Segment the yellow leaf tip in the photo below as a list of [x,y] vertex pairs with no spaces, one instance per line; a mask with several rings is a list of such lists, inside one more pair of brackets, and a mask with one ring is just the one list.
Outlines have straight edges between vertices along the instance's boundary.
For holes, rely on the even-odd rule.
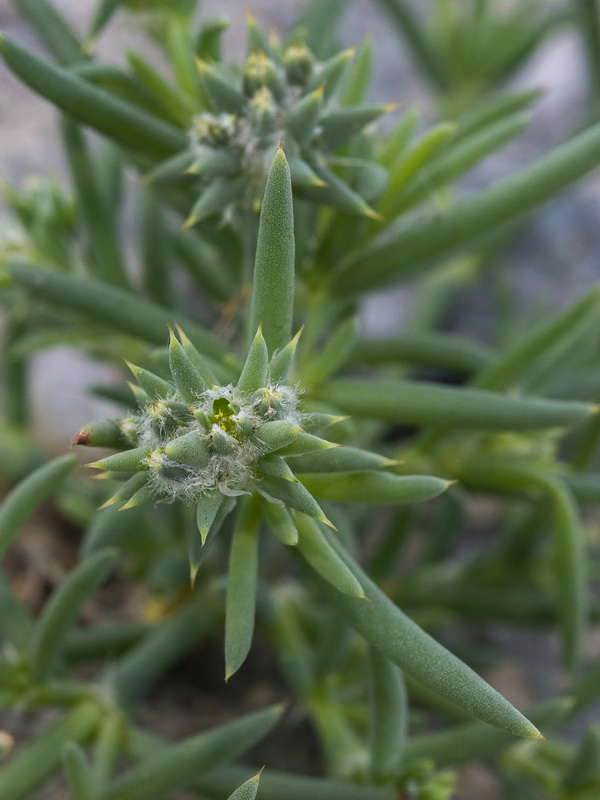
[[188,230],[192,227],[199,221],[199,218],[195,216],[190,216],[184,223],[179,230],[184,231]]
[[324,515],[317,517],[318,520],[329,527],[333,530],[337,532],[338,532],[338,528]]
[[118,502],[118,499],[113,496],[106,501],[101,505],[99,506],[97,510],[102,510],[111,506]]
[[135,500],[135,498],[133,497],[118,510],[122,511],[130,509],[135,507],[139,505],[139,500]]

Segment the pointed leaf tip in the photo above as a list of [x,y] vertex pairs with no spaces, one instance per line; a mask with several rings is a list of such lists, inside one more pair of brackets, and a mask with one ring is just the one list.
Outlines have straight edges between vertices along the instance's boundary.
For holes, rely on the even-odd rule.
[[86,432],[85,428],[79,431],[75,436],[71,444],[71,447],[79,445],[85,446],[89,444],[89,432]]
[[324,515],[319,515],[316,519],[329,527],[336,532],[339,532],[338,528]]
[[118,499],[114,497],[111,497],[101,505],[99,506],[98,506],[97,510],[102,510],[111,506],[118,502]]
[[192,227],[199,221],[197,217],[191,216],[184,222],[185,223],[181,226],[180,231],[186,231],[190,229]]

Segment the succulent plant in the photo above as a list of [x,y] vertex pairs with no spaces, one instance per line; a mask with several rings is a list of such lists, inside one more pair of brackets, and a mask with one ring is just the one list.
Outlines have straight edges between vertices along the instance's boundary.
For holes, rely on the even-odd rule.
[[[138,385],[133,388],[139,407],[137,411],[119,420],[100,420],[81,429],[75,438],[75,444],[114,447],[122,451],[89,465],[106,471],[131,475],[105,505],[120,503],[122,511],[148,501],[181,501],[195,505],[199,535],[192,535],[189,545],[190,568],[193,582],[208,547],[239,499],[243,497],[232,550],[230,585],[246,587],[252,598],[245,608],[253,616],[258,534],[262,518],[284,544],[297,547],[312,567],[338,590],[353,597],[365,597],[361,583],[326,540],[318,523],[334,528],[314,496],[351,501],[367,493],[389,502],[416,502],[435,497],[448,487],[449,481],[423,475],[401,476],[383,471],[397,462],[360,448],[340,446],[316,435],[344,417],[302,410],[301,390],[290,381],[299,334],[290,339],[294,296],[294,256],[293,213],[290,172],[281,146],[270,169],[261,212],[252,303],[252,319],[259,324],[237,381],[220,384],[209,363],[182,330],[171,334],[168,356],[171,380],[130,364]],[[250,645],[252,621],[243,636],[243,645],[227,655],[227,676],[238,668]],[[245,556],[235,558],[238,543]],[[244,578],[254,573],[250,587]]]
[[[61,132],[73,197],[49,181],[6,194],[21,235],[8,234],[0,246],[0,301],[7,310],[2,346],[1,479],[18,482],[0,505],[0,556],[4,556],[29,518],[50,499],[68,522],[74,568],[53,588],[37,619],[0,574],[0,705],[63,709],[63,715],[0,768],[0,797],[25,800],[62,767],[72,800],[159,800],[179,790],[211,798],[278,800],[451,800],[462,763],[499,757],[506,800],[541,792],[561,800],[592,800],[600,785],[600,735],[591,727],[576,748],[544,738],[598,701],[600,661],[581,674],[588,628],[600,618],[593,587],[598,575],[597,542],[587,529],[583,506],[600,504],[597,339],[600,293],[594,288],[565,310],[534,325],[503,307],[495,320],[509,335],[489,344],[447,332],[442,322],[452,300],[492,263],[513,224],[599,164],[600,125],[592,125],[515,174],[463,200],[453,181],[525,130],[534,91],[497,95],[460,111],[513,71],[559,18],[523,1],[496,14],[489,2],[449,3],[438,29],[406,14],[403,0],[385,1],[456,122],[439,122],[418,136],[419,114],[409,109],[385,136],[372,125],[390,106],[364,104],[374,52],[372,42],[335,53],[336,25],[349,0],[311,1],[285,40],[265,35],[249,15],[247,52],[240,65],[222,63],[220,42],[227,20],[196,16],[197,0],[99,0],[83,40],[48,0],[12,0],[46,46],[47,60],[0,33],[0,56],[15,75],[61,111]],[[270,753],[265,774],[231,762],[271,731],[283,712],[279,703],[171,744],[139,725],[134,709],[179,659],[210,656],[190,680],[200,683],[209,668],[223,673],[214,644],[224,626],[225,679],[252,680],[252,664],[241,671],[258,627],[255,655],[271,654],[295,708],[283,734],[295,737],[303,714],[317,737],[326,778],[273,771]],[[83,426],[74,442],[116,451],[94,462],[103,480],[91,480],[72,454],[47,461],[28,438],[31,354],[65,342],[118,369],[125,359],[137,380],[92,388],[123,410]],[[518,711],[480,676],[489,656],[467,629],[482,622],[556,629],[569,682],[559,696]],[[416,278],[405,330],[368,338],[357,323],[366,292]],[[94,45],[113,14],[130,11],[165,56],[160,71],[139,52],[128,52],[123,66],[100,61]],[[85,604],[110,576],[111,583],[93,605],[111,618],[108,624],[76,624]],[[132,620],[103,607],[115,588],[136,592]],[[134,238],[126,221],[132,199],[139,210]],[[597,30],[589,25],[590,54],[598,64]],[[593,18],[595,1],[581,0],[581,20]],[[131,167],[143,180],[122,180]],[[12,741],[0,731],[0,751]]]

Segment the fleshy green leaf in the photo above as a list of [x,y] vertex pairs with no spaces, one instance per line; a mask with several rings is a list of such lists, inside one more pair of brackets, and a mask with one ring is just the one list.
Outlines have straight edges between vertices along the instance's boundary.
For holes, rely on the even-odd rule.
[[0,508],[0,557],[4,554],[25,522],[46,497],[50,496],[60,485],[75,466],[76,461],[73,456],[62,456],[43,465],[33,472],[12,490],[10,494],[4,499]]
[[251,306],[251,329],[256,330],[260,324],[270,355],[276,350],[285,347],[291,339],[292,321],[294,301],[294,262],[295,258],[293,209],[290,172],[282,147],[280,147],[273,161],[267,181],[261,212],[254,275],[254,285]]
[[204,545],[212,525],[223,502],[226,497],[217,489],[205,492],[198,502],[196,513],[196,521],[202,545]]
[[286,420],[276,420],[271,422],[267,422],[260,426],[257,432],[257,436],[266,447],[269,452],[276,451],[284,447],[302,434],[302,429],[297,423]]
[[263,474],[257,485],[258,490],[267,497],[280,502],[328,525],[334,527],[309,491],[299,482],[294,483],[271,476]]
[[434,219],[414,224],[398,235],[381,243],[374,242],[366,251],[353,255],[340,269],[339,291],[345,294],[371,289],[401,280],[418,270],[421,275],[424,271],[423,264],[443,255],[448,255],[501,225],[517,219],[549,199],[600,164],[600,125],[595,125],[570,139],[516,174],[498,182],[484,192],[454,205],[446,212],[438,213]]
[[562,783],[567,789],[578,789],[591,788],[592,783],[600,781],[600,727],[596,724],[589,724],[580,742],[573,755],[572,759],[565,772]]
[[366,601],[339,594],[329,587],[326,582],[321,582],[323,589],[345,618],[373,647],[415,679],[439,694],[484,720],[517,736],[536,738],[542,738],[538,730],[504,698],[492,688],[469,667],[432,638],[407,617],[400,610],[368,577],[347,553],[334,536],[329,538],[330,545],[353,573],[362,586],[366,596]]
[[585,631],[589,612],[589,601],[586,576],[586,534],[578,514],[577,508],[572,495],[561,483],[557,482],[550,485],[550,496],[554,526],[554,550],[553,561],[559,604],[559,622],[561,633],[564,664],[570,670],[576,669],[582,655]]
[[45,46],[61,65],[69,66],[85,58],[82,46],[76,35],[65,19],[48,0],[12,0],[12,4],[16,7],[40,38]]
[[0,54],[13,73],[36,92],[54,104],[79,122],[95,129],[136,152],[144,152],[154,156],[167,156],[187,146],[185,134],[174,127],[107,92],[92,85],[66,69],[55,66],[37,56],[2,33],[0,37]]
[[295,512],[293,516],[298,533],[297,549],[315,571],[339,591],[355,598],[364,598],[365,596],[362,586],[344,562],[330,546],[330,535],[321,529],[318,522],[304,514]]
[[228,348],[213,335],[178,312],[169,311],[142,299],[130,292],[93,280],[59,274],[49,269],[45,269],[22,262],[11,262],[6,266],[12,278],[29,293],[56,307],[70,310],[88,316],[89,320],[110,328],[111,332],[118,331],[129,334],[155,345],[164,346],[166,328],[180,323],[195,344],[208,356],[220,358],[228,354]]
[[389,337],[371,337],[358,339],[350,356],[350,363],[358,363],[371,365],[403,363],[439,367],[459,372],[472,373],[493,363],[496,356],[492,349],[467,337],[432,331],[415,331],[411,330]]
[[150,398],[166,398],[175,393],[175,388],[174,384],[161,378],[150,371],[130,363],[126,362],[137,382]]
[[303,330],[301,328],[291,341],[284,347],[275,351],[269,363],[269,374],[270,380],[274,383],[283,382],[287,381],[293,366],[297,345]]
[[263,508],[268,526],[281,542],[288,546],[295,546],[298,541],[298,531],[289,511],[284,506],[280,506],[269,502],[265,502]]
[[96,171],[96,165],[91,157],[80,129],[68,116],[62,116],[61,121],[62,134],[69,166],[89,241],[89,247],[95,274],[105,282],[124,287],[128,285],[126,269],[110,209],[106,205]]
[[[397,790],[393,787],[384,787],[345,782],[330,778],[319,778],[299,775],[289,772],[274,771],[269,769],[261,777],[259,800],[308,800],[381,800],[397,800]],[[228,795],[244,779],[248,772],[248,768],[229,764],[225,767],[220,767],[194,779],[191,783],[195,791],[202,795],[219,797]]]
[[397,462],[375,453],[357,448],[343,446],[345,447],[334,447],[293,457],[289,462],[295,473],[325,473],[348,472],[361,472],[371,470],[379,470],[396,464]]
[[69,788],[72,796],[78,800],[96,800],[97,795],[94,789],[94,780],[90,765],[82,748],[74,742],[69,742],[63,749],[62,753],[64,768]]
[[423,475],[400,476],[387,473],[371,471],[369,472],[343,473],[336,472],[298,475],[299,479],[312,494],[323,499],[345,502],[383,503],[392,504],[421,502],[437,497],[451,485],[450,481]]
[[226,682],[239,669],[245,660],[250,649],[254,627],[254,623],[258,574],[258,558],[260,511],[251,498],[247,498],[243,503],[238,516],[231,544],[227,584],[225,628],[225,678]]
[[179,342],[172,331],[170,331],[169,358],[169,363],[172,376],[179,393],[187,403],[194,403],[202,393],[209,387],[198,371],[183,347]]
[[369,649],[369,731],[370,753],[370,778],[375,782],[389,781],[397,776],[401,768],[408,732],[408,699],[403,676],[398,667],[375,650]]
[[67,631],[88,599],[104,581],[115,564],[118,554],[113,550],[104,550],[90,556],[69,573],[59,585],[44,608],[42,615],[36,624],[30,649],[31,662],[35,676],[42,680],[51,670],[62,649]]
[[228,800],[255,800],[257,793],[262,771],[262,770],[246,781],[240,786],[229,796]]
[[596,318],[600,311],[600,288],[595,287],[561,313],[548,320],[544,320],[527,335],[521,338],[491,365],[477,376],[474,385],[480,388],[498,390],[509,388],[531,369],[532,364],[550,348],[577,328]]
[[260,324],[248,353],[242,372],[238,381],[237,387],[240,392],[247,394],[253,392],[266,385],[267,381],[268,367],[268,353],[266,343],[262,333]]
[[27,800],[38,787],[60,768],[62,747],[69,742],[84,742],[90,737],[102,718],[103,712],[98,704],[86,701],[77,705],[56,722],[48,727],[30,744],[22,750],[6,765],[0,771],[0,797],[10,800]]
[[319,385],[331,375],[336,373],[347,361],[354,348],[357,335],[357,319],[353,317],[340,324],[322,351],[307,364],[303,367],[301,375],[303,386]]
[[476,389],[466,389],[430,383],[380,378],[367,379],[338,379],[318,389],[318,397],[351,414],[405,424],[430,425],[471,428],[486,430],[535,430],[573,425],[590,418],[596,411],[596,407],[588,404],[509,395]]
[[106,418],[87,423],[75,436],[72,444],[80,446],[101,447],[120,449],[130,446],[128,441],[117,421],[110,418]]
[[315,130],[323,102],[324,88],[321,86],[305,96],[289,109],[286,119],[286,126],[292,136],[299,145],[307,145],[312,137]]
[[108,471],[123,472],[148,471],[148,466],[144,460],[148,452],[146,448],[139,447],[134,449],[115,454],[91,463],[86,466]]
[[257,742],[271,730],[280,718],[282,710],[280,706],[275,706],[262,711],[254,712],[236,720],[188,738],[181,743],[167,746],[117,778],[108,789],[104,800],[153,800],[188,784],[192,778],[235,758]]

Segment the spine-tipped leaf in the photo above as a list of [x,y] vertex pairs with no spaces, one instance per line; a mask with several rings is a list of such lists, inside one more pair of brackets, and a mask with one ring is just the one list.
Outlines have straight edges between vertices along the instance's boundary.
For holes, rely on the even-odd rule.
[[245,393],[251,393],[266,385],[267,381],[268,369],[269,363],[267,345],[262,333],[260,324],[251,345],[237,385],[240,392]]
[[275,383],[284,382],[288,379],[293,366],[298,342],[303,329],[301,329],[288,344],[275,352],[269,363],[268,373],[271,381]]
[[216,489],[211,491],[205,492],[198,503],[196,513],[196,521],[202,545],[204,545],[212,526],[226,497]]
[[171,330],[170,334],[169,355],[169,363],[172,376],[180,395],[188,402],[193,403],[208,387],[201,375],[196,368],[183,347]]
[[144,471],[148,469],[148,465],[145,460],[148,452],[146,448],[140,447],[112,455],[89,464],[87,466],[107,471],[122,472],[131,472]]
[[228,800],[255,800],[259,786],[262,770],[246,781],[240,786],[229,796]]

